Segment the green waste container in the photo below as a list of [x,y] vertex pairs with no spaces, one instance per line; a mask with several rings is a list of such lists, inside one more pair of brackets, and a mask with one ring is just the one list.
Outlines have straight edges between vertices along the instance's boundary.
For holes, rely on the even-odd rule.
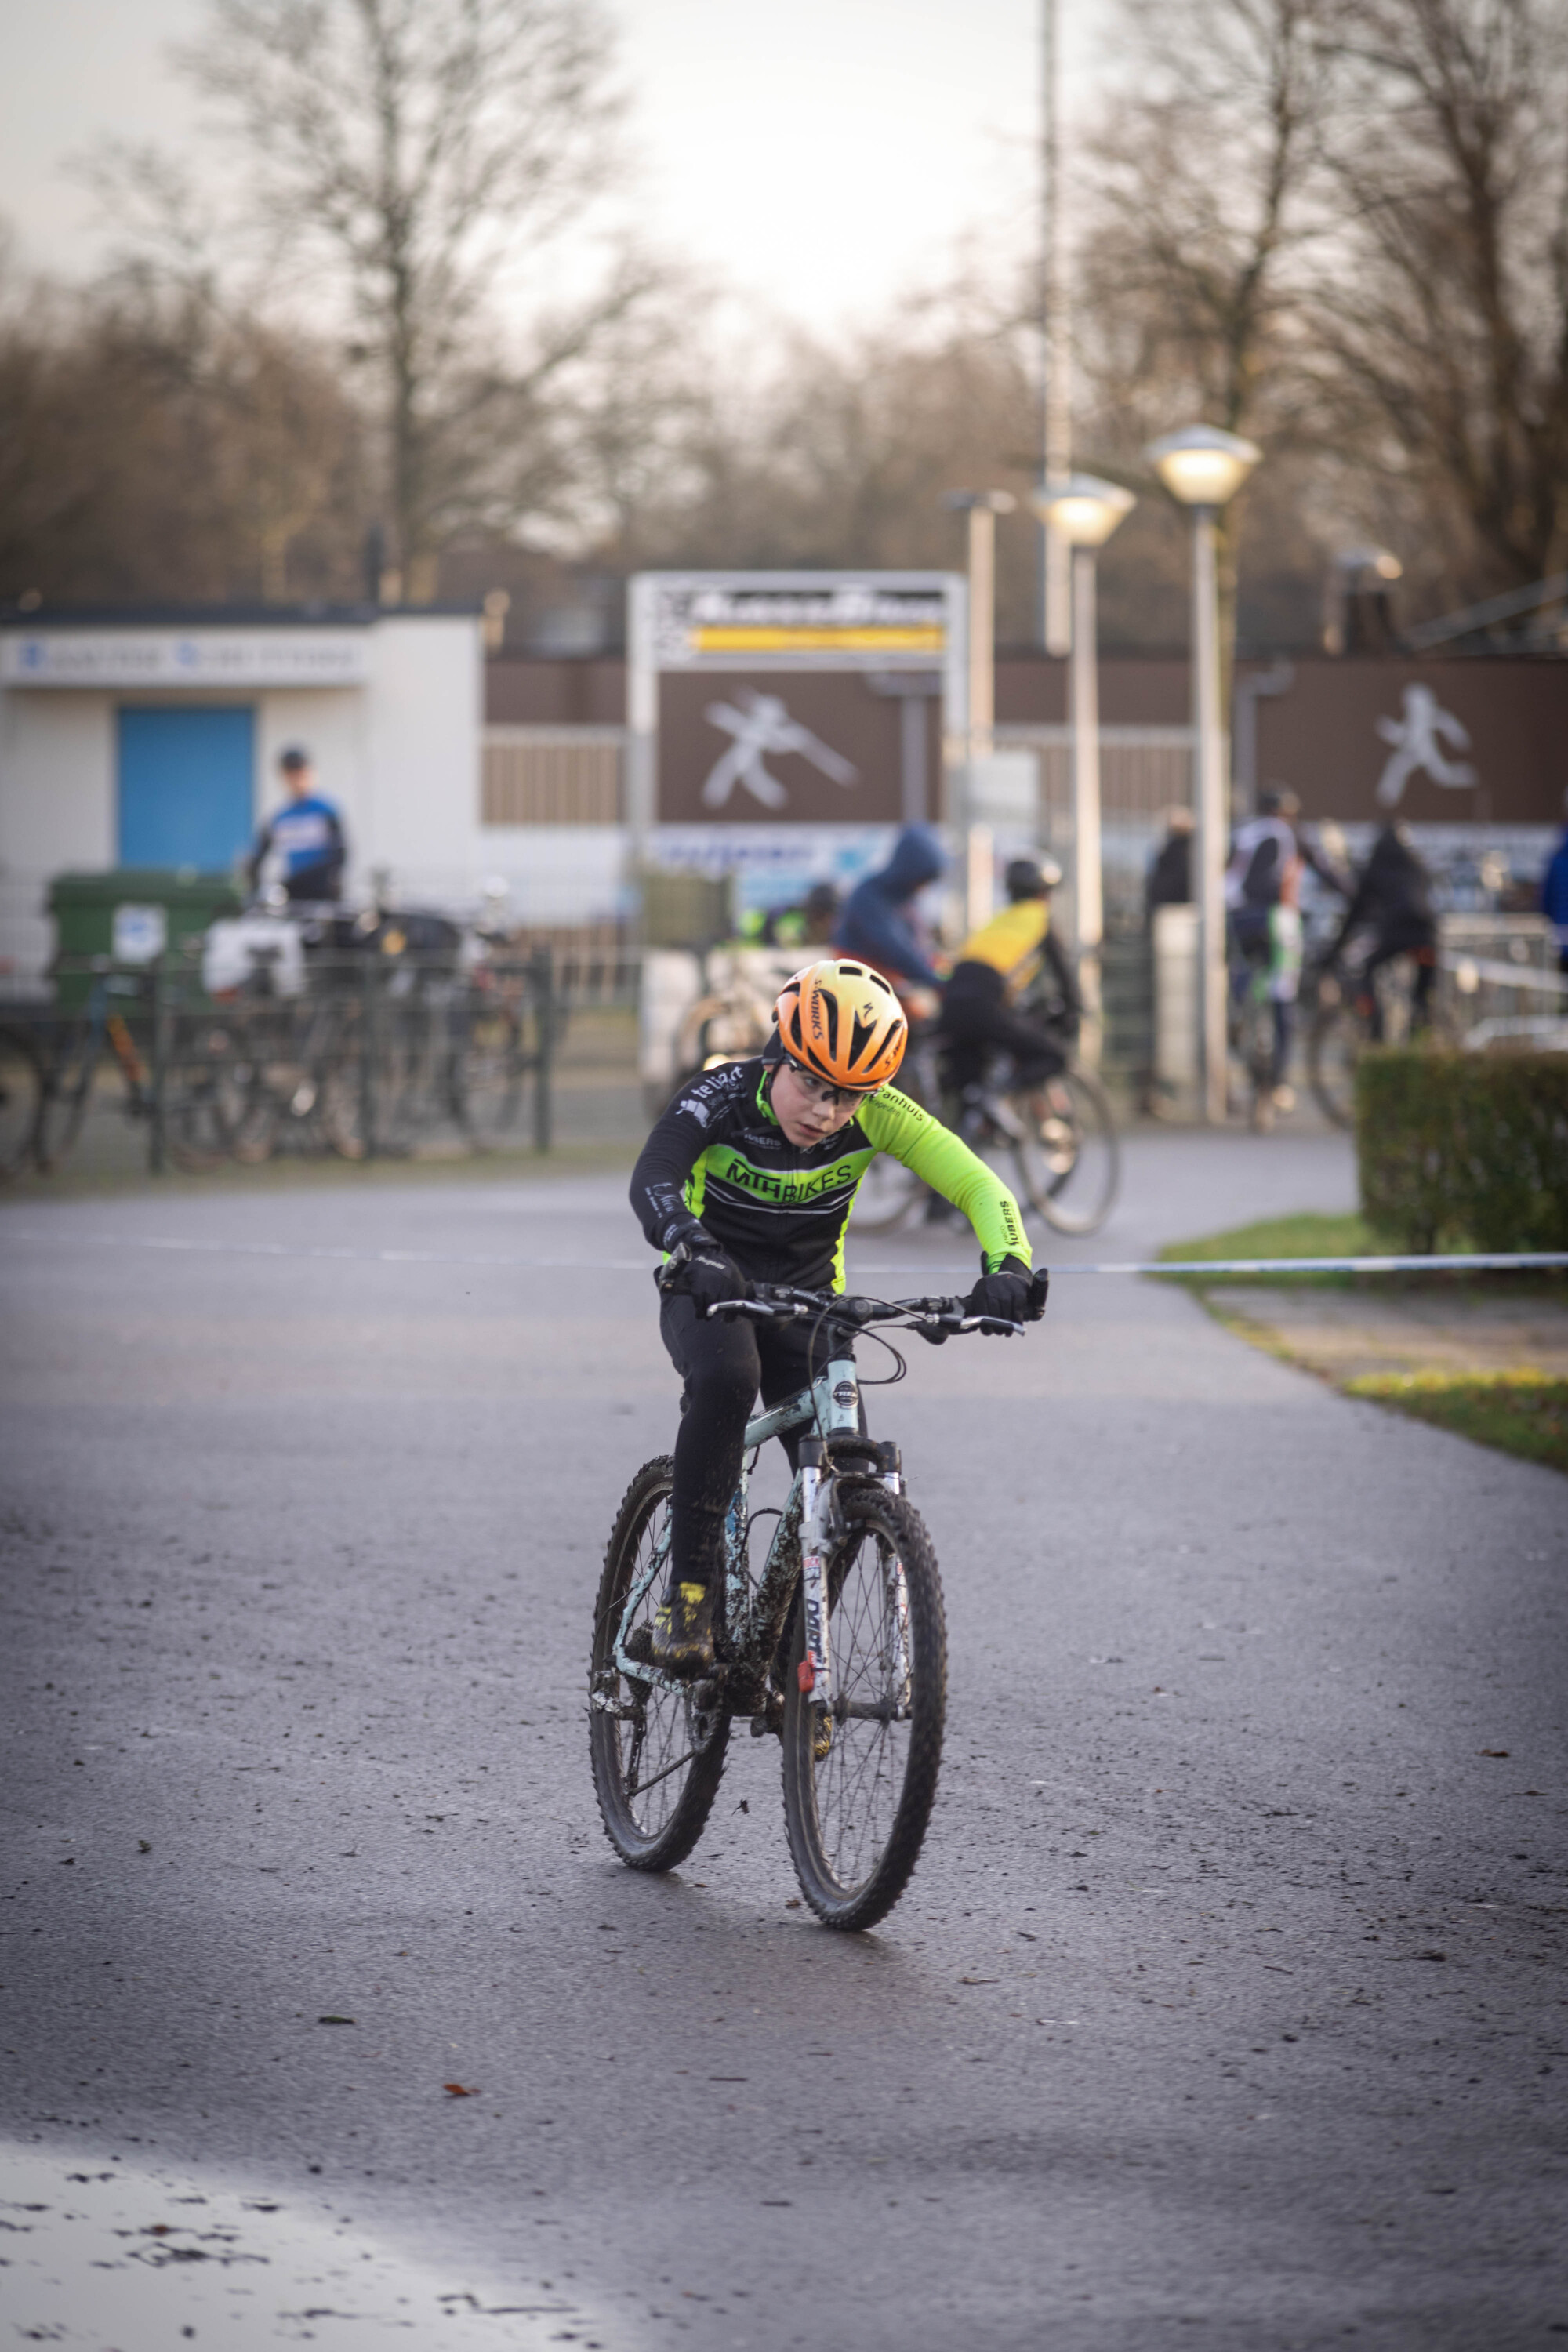
[[91,988],[90,959],[112,956],[130,964],[143,962],[160,930],[156,914],[138,915],[136,909],[162,910],[166,955],[178,955],[184,940],[199,939],[215,919],[239,912],[242,902],[231,876],[201,873],[192,868],[128,868],[102,872],[61,874],[52,879],[47,904],[58,931],[54,973],[57,1003],[65,1011],[84,1009]]

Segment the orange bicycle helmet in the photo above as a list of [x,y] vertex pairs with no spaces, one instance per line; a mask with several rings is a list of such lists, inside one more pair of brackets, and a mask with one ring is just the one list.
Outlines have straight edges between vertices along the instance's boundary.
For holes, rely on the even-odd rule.
[[827,959],[806,967],[785,982],[774,1007],[784,1054],[806,1070],[837,1087],[869,1092],[890,1081],[902,1063],[909,1025],[896,993],[881,975],[855,960]]

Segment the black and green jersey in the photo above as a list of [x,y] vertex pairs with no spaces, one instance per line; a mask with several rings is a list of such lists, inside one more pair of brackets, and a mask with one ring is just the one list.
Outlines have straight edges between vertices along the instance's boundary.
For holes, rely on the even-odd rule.
[[994,1172],[959,1138],[893,1087],[883,1087],[841,1130],[805,1150],[789,1144],[769,1105],[772,1069],[761,1057],[721,1066],[690,1082],[666,1109],[644,1146],[632,1179],[631,1201],[649,1243],[667,1252],[681,1240],[710,1237],[754,1280],[819,1289],[844,1287],[844,1237],[854,1196],[866,1170],[879,1152],[889,1152],[965,1213],[980,1243],[985,1271],[996,1271],[1005,1257],[1032,1263],[1016,1200]]

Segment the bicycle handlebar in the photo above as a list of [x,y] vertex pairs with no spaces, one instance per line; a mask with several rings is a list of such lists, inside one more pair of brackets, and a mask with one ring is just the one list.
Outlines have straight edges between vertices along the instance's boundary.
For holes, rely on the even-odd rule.
[[844,1294],[819,1294],[777,1286],[759,1286],[752,1297],[715,1302],[706,1311],[707,1318],[737,1315],[760,1321],[792,1322],[814,1318],[859,1329],[879,1322],[913,1330],[931,1344],[941,1344],[950,1336],[976,1332],[1003,1336],[1025,1336],[1025,1325],[1009,1319],[965,1313],[963,1301],[956,1297],[925,1297],[892,1301]]

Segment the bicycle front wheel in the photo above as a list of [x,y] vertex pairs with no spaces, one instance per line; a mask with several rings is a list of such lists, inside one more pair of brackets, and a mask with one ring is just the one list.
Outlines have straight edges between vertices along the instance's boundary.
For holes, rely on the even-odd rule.
[[799,1666],[804,1656],[804,1612],[797,1601],[784,1728],[784,1791],[788,1844],[804,1896],[825,1925],[847,1931],[869,1928],[889,1911],[908,1884],[922,1844],[936,1793],[945,1710],[945,1628],[938,1564],[923,1523],[908,1501],[869,1486],[842,1494],[847,1535],[827,1567],[833,1699],[826,1708],[800,1688]]
[[1014,1149],[1018,1177],[1026,1199],[1054,1230],[1065,1234],[1088,1235],[1100,1230],[1116,1200],[1120,1180],[1120,1143],[1109,1100],[1099,1082],[1079,1068],[1068,1067],[1031,1094],[1010,1097],[1023,1130]]
[[1308,1073],[1312,1093],[1323,1113],[1335,1125],[1347,1129],[1353,1125],[1356,1068],[1364,1045],[1364,1031],[1354,1005],[1337,996],[1335,1000],[1323,997],[1308,1040]]
[[68,1156],[79,1139],[91,1099],[100,1049],[100,1036],[88,1025],[61,1038],[41,1072],[41,1094],[32,1145],[37,1167],[45,1173],[53,1172]]
[[524,1060],[519,1021],[509,1007],[483,1006],[466,1018],[452,1059],[449,1076],[454,1119],[472,1147],[481,1150],[496,1148],[511,1137],[521,1099]]
[[595,1606],[590,1675],[590,1750],[595,1793],[606,1833],[621,1858],[633,1868],[657,1873],[675,1867],[692,1851],[706,1823],[723,1772],[730,1721],[721,1707],[704,1712],[696,1689],[672,1689],[653,1679],[629,1675],[616,1663],[616,1645],[639,1626],[650,1625],[661,1601],[667,1572],[669,1502],[673,1481],[673,1459],[665,1455],[642,1465],[625,1496],[609,1541]]

